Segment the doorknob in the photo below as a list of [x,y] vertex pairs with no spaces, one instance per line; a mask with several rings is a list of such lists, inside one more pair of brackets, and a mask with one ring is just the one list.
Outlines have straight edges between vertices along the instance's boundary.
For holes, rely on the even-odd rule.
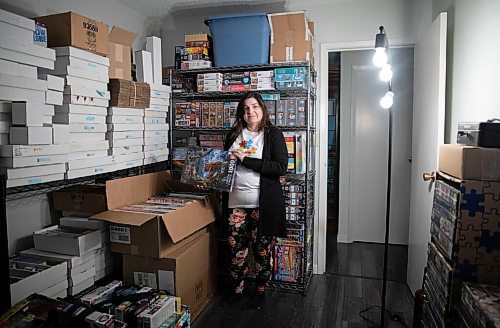
[[434,171],[430,173],[423,173],[423,180],[425,181],[429,181],[434,182],[436,179],[435,173]]

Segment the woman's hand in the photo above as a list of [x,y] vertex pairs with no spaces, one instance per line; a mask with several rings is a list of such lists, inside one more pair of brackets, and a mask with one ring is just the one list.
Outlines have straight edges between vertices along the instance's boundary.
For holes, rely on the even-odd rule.
[[232,155],[233,155],[241,162],[243,162],[243,160],[247,155],[247,154],[238,150],[234,151],[233,150]]

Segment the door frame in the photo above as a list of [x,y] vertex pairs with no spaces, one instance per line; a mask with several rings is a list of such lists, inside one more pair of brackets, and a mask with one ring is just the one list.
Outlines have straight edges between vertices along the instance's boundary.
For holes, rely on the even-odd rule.
[[[370,40],[345,42],[326,42],[320,44],[319,90],[319,96],[315,107],[320,109],[316,111],[317,133],[316,139],[317,151],[316,176],[315,183],[316,187],[315,204],[314,232],[313,271],[316,274],[323,274],[326,269],[326,246],[327,224],[327,186],[328,164],[328,152],[327,142],[322,142],[328,135],[328,70],[329,66],[328,57],[329,52],[336,52],[374,49],[374,39]],[[414,47],[415,41],[408,39],[390,39],[390,43],[391,47]],[[348,242],[347,236],[338,236],[337,242]],[[349,214],[347,213],[347,220],[349,228]],[[342,151],[340,148],[340,156],[342,156]],[[374,29],[374,36],[376,31],[376,26]],[[339,216],[338,220],[344,219]]]

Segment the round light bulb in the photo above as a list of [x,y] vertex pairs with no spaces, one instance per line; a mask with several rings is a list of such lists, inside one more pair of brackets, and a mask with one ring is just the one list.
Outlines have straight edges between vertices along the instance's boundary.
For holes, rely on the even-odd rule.
[[382,108],[387,109],[391,108],[393,104],[394,97],[394,93],[391,91],[387,91],[385,95],[380,99],[380,104]]
[[393,74],[391,67],[391,65],[387,64],[383,66],[383,67],[379,74],[379,77],[381,81],[388,82],[392,80]]
[[375,53],[372,60],[374,65],[378,67],[383,67],[387,62],[387,55],[385,49],[386,48],[376,48],[375,51]]

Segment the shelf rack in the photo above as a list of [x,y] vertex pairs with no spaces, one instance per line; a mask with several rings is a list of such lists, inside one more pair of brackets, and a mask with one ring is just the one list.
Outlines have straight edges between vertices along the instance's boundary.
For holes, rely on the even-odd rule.
[[5,174],[1,174],[0,198],[2,199],[0,207],[1,214],[0,227],[0,296],[0,314],[4,313],[11,307],[10,300],[10,285],[8,235],[7,224],[7,199],[12,200],[24,198],[27,196],[33,196],[47,193],[49,191],[56,190],[65,187],[80,184],[101,183],[109,180],[159,171],[169,169],[168,161],[161,162],[124,169],[106,173],[79,178],[66,180],[60,180],[51,182],[8,188],[6,186],[7,179]]

